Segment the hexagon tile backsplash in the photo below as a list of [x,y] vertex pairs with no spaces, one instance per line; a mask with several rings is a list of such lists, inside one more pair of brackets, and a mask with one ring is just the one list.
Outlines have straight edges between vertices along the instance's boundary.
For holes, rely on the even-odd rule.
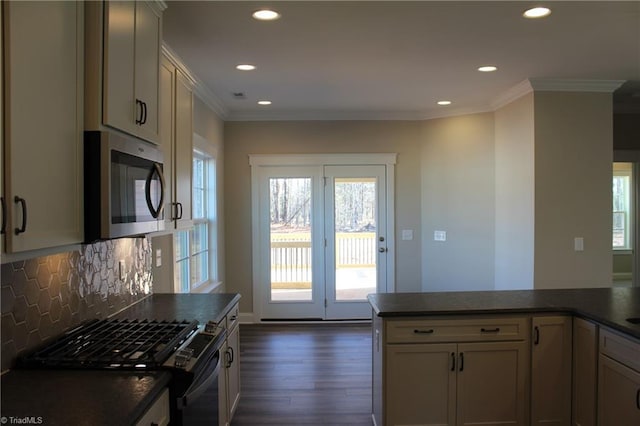
[[[12,367],[19,355],[40,345],[44,342],[85,321],[96,318],[104,318],[129,306],[150,294],[152,290],[151,264],[152,258],[150,238],[131,238],[105,241],[81,246],[80,250],[1,265],[1,364],[2,371]],[[120,264],[122,260],[124,266],[121,279]]]

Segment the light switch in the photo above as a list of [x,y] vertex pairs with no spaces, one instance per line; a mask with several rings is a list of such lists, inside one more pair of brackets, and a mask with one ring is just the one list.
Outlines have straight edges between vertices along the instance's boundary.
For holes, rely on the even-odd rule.
[[584,238],[582,237],[575,237],[574,240],[574,250],[577,251],[584,251]]
[[438,230],[434,231],[434,241],[446,241],[446,231],[441,231]]
[[413,230],[402,230],[402,240],[413,240]]

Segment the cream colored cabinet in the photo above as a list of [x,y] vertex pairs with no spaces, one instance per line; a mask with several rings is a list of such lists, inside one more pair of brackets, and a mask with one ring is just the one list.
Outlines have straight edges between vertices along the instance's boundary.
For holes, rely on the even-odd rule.
[[373,412],[376,425],[448,425],[503,424],[526,425],[528,370],[528,321],[524,318],[482,318],[443,320],[401,319],[377,320],[374,316],[373,329]]
[[169,424],[170,416],[170,411],[169,390],[165,388],[160,395],[147,410],[140,419],[136,422],[135,426],[166,426]]
[[598,377],[598,426],[636,426],[640,424],[640,341],[630,339],[604,329],[600,331]]
[[596,411],[597,401],[596,397],[597,383],[598,343],[598,326],[591,322],[578,318],[573,318],[573,387],[572,422],[573,426],[596,426]]
[[160,53],[163,3],[141,1],[128,1],[87,2],[87,84],[86,88],[87,110],[86,129],[97,130],[103,125],[109,126],[155,143],[160,143],[159,97]]
[[227,331],[227,338],[221,350],[224,370],[220,373],[219,384],[219,424],[224,425],[229,425],[237,408],[240,398],[240,350],[239,317],[239,306],[237,303],[230,311],[225,318],[223,323]]
[[163,56],[160,69],[160,138],[164,156],[164,172],[167,183],[166,205],[170,206],[169,213],[165,215],[168,229],[188,229],[193,225],[192,218],[193,122],[193,91],[191,82],[169,59]]
[[572,318],[565,316],[534,316],[532,320],[531,391],[531,422],[532,426],[541,425],[569,426],[571,422],[572,351]]
[[6,251],[17,252],[75,244],[83,241],[82,155],[84,50],[83,46],[84,16],[84,2],[3,2],[3,95],[4,191],[3,198],[6,209]]

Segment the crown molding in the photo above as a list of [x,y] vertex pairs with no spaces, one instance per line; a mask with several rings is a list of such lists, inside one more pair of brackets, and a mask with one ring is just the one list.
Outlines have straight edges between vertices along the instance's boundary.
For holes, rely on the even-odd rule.
[[620,87],[627,80],[597,80],[575,79],[552,79],[530,78],[529,81],[534,91],[547,91],[570,92],[588,92],[611,93]]
[[527,79],[517,84],[501,94],[495,98],[490,104],[492,110],[495,111],[523,96],[530,93],[534,90],[531,84],[530,80]]
[[184,74],[191,83],[195,94],[216,114],[223,120],[228,120],[228,111],[220,100],[186,65],[180,56],[174,51],[164,42],[162,44],[162,52],[170,62]]

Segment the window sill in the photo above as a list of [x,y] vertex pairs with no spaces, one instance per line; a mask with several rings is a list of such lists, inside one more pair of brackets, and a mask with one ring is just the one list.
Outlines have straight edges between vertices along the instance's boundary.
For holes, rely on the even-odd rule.
[[631,249],[620,249],[614,248],[613,250],[613,254],[616,255],[631,255],[633,254],[633,250]]
[[191,289],[191,293],[194,294],[202,294],[213,293],[217,291],[223,284],[224,283],[220,281],[218,282],[208,282],[204,283],[197,287]]

